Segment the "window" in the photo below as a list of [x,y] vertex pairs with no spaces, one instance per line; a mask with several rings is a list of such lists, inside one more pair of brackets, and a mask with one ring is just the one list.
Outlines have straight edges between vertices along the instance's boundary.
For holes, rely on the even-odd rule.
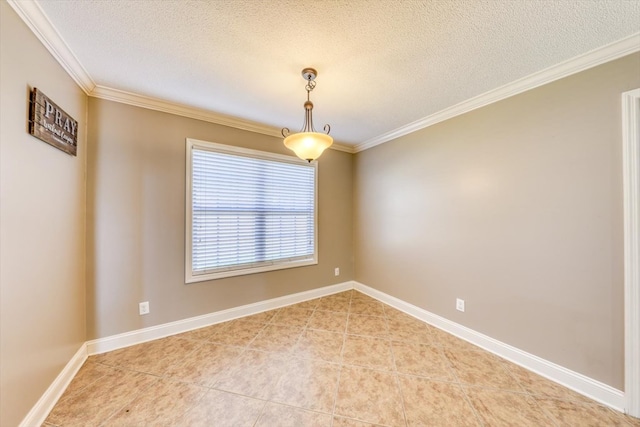
[[310,164],[291,156],[286,156],[195,140],[187,138],[186,245],[186,283],[308,265],[317,264],[316,217],[316,164]]

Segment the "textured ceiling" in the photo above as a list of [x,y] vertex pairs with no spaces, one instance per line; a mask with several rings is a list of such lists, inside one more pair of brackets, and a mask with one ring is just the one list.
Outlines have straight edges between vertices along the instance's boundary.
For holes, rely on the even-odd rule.
[[150,1],[38,0],[39,5],[95,84],[191,106],[272,126],[298,130],[302,124],[305,92],[300,70],[310,65],[318,70],[317,86],[312,95],[316,128],[330,122],[335,140],[344,144],[358,144],[438,112],[453,105],[640,31],[640,1],[572,0],[462,0],[405,1],[381,0],[325,1],[282,0]]

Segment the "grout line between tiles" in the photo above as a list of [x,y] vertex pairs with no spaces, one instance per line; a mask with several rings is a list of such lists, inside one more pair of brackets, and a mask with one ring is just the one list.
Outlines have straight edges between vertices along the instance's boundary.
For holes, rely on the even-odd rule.
[[342,347],[340,352],[339,363],[339,369],[338,376],[335,393],[334,394],[334,402],[331,417],[332,415],[331,423],[332,427],[334,423],[336,415],[336,410],[339,392],[340,386],[341,376],[344,364],[344,354],[349,321],[350,313],[350,309],[351,301],[354,295],[350,295],[348,307],[347,312],[347,317],[345,321],[345,325],[344,329]]
[[[398,371],[395,354],[390,336],[388,336],[389,340],[389,349],[391,353],[392,360],[393,366],[393,371],[396,384],[400,397],[405,425],[407,427],[409,422],[407,414],[404,395],[404,391],[401,385],[399,376]],[[389,332],[388,319],[385,313],[385,323]]]
[[464,396],[467,403],[473,412],[476,418],[476,420],[479,426],[484,426],[485,424],[479,414],[475,407],[472,403],[470,398],[469,397],[465,388],[459,384],[458,383],[459,388],[462,392]]
[[545,408],[540,405],[536,399],[531,396],[530,398],[534,401],[535,404],[547,418],[547,419],[551,421],[555,427],[560,427],[555,417],[550,414]]
[[[268,401],[264,401],[264,403],[258,416],[255,420],[253,424],[253,427],[255,427],[265,412],[266,406],[267,406],[269,402]],[[242,394],[241,396],[243,396]],[[245,395],[244,397],[246,397]]]
[[454,366],[452,362],[443,350],[442,350],[445,360],[449,369],[453,375],[454,381],[462,392],[464,397],[467,404],[471,409],[474,415],[479,426],[483,426],[485,425],[483,421],[468,395],[465,388],[459,378],[457,371]]
[[[93,363],[115,371],[137,373],[152,377],[153,381],[141,391],[138,391],[119,408],[105,418],[97,421],[94,425],[102,425],[115,416],[127,406],[149,392],[150,388],[162,380],[174,381],[194,385],[202,388],[203,392],[191,407],[183,415],[193,410],[210,390],[240,396],[262,402],[262,408],[256,402],[255,409],[261,408],[253,423],[255,427],[267,412],[266,408],[272,403],[307,412],[332,416],[329,425],[334,426],[336,417],[339,417],[363,422],[369,422],[356,417],[339,415],[337,411],[340,384],[345,379],[342,375],[344,369],[354,367],[392,374],[399,393],[405,424],[409,425],[405,395],[401,382],[402,377],[422,378],[435,382],[449,383],[462,390],[465,402],[469,405],[479,426],[487,425],[472,402],[471,397],[477,390],[487,390],[523,396],[528,401],[533,398],[532,406],[540,411],[540,416],[544,415],[549,425],[558,426],[558,421],[551,410],[544,407],[539,399],[550,399],[566,402],[577,408],[598,405],[594,402],[586,401],[578,401],[569,397],[541,394],[529,390],[512,369],[510,362],[501,359],[500,368],[518,384],[518,390],[489,386],[481,382],[468,384],[460,379],[465,372],[461,367],[456,368],[445,352],[452,352],[452,356],[461,351],[469,351],[469,357],[474,357],[474,353],[445,337],[440,338],[427,329],[425,337],[412,337],[411,325],[407,323],[407,329],[396,336],[392,334],[390,324],[402,318],[385,304],[381,304],[383,314],[379,316],[366,312],[368,299],[356,297],[356,291],[352,290],[343,298],[334,299],[337,305],[323,304],[321,309],[319,301],[312,307],[302,307],[310,313],[303,325],[295,326],[301,328],[292,346],[284,351],[272,351],[250,347],[270,325],[292,326],[285,324],[273,323],[277,315],[283,308],[273,309],[274,315],[265,321],[255,322],[260,324],[252,338],[242,345],[228,344],[209,339],[215,336],[215,331],[210,335],[204,332],[205,339],[195,339],[187,337],[175,336],[181,340],[187,340],[193,343],[185,347],[186,351],[180,359],[171,358],[164,363],[174,361],[160,374],[145,371],[150,367],[131,359],[131,355],[117,356],[107,360],[108,364],[98,360],[88,359]],[[322,407],[329,412],[300,407],[295,404],[274,401],[275,397],[273,393],[264,394],[264,397],[255,397],[244,394],[252,391],[243,389],[241,393],[215,388],[222,372],[234,365],[237,360],[249,351],[271,355],[276,353],[283,363],[291,363],[297,360],[320,360],[324,363],[338,367],[332,406]],[[317,313],[324,315],[330,313],[343,313],[342,345],[336,361],[325,360],[311,355],[298,352],[303,340],[303,336],[311,330],[316,331],[311,325],[311,321]],[[165,373],[172,367],[185,367],[187,360],[206,345],[213,345],[238,349],[238,354],[230,358],[216,375],[214,380],[206,386],[170,376]],[[438,357],[444,358],[444,366],[450,375],[450,381],[418,374],[400,372],[398,365],[402,353],[395,354],[394,346],[395,342],[423,346],[431,346],[438,349]],[[392,363],[389,368],[356,365],[345,362],[346,342],[350,336],[368,340],[377,340],[388,344]],[[349,334],[349,325],[361,317],[383,318],[386,331],[382,336],[374,335]],[[75,394],[103,379],[103,374],[72,391]],[[274,383],[279,384],[287,378],[287,366],[282,364],[282,372]],[[152,348],[159,349],[160,358],[170,354],[161,345]],[[365,323],[364,333],[375,332],[375,322],[373,327]],[[354,301],[361,299],[364,303],[355,307],[360,313],[352,312]],[[604,407],[609,415],[618,415],[618,413],[608,408]],[[346,311],[325,310],[327,308],[344,308],[346,304]],[[333,330],[316,329],[323,332],[340,333]],[[471,350],[481,353],[485,351],[475,347]],[[627,419],[621,418],[621,423],[631,423]],[[336,341],[332,341],[332,345],[338,346],[339,337]],[[422,370],[418,372],[428,374],[432,371]],[[377,313],[377,309],[370,305],[370,309]],[[333,359],[336,353],[333,349],[331,353]],[[230,325],[239,319],[228,321]],[[293,309],[293,316],[297,316],[297,312]],[[127,366],[134,366],[139,369],[132,369]],[[397,339],[405,335],[407,339]],[[429,340],[428,344],[419,340]],[[46,425],[56,426],[45,421]],[[401,321],[397,326],[403,328]],[[156,363],[155,366],[164,366]]]
[[124,408],[136,400],[140,396],[141,396],[155,384],[161,380],[158,378],[153,382],[152,382],[146,387],[136,393],[128,400],[121,406],[116,409],[109,415],[103,420],[99,422],[99,426],[103,426],[112,418],[117,414]]

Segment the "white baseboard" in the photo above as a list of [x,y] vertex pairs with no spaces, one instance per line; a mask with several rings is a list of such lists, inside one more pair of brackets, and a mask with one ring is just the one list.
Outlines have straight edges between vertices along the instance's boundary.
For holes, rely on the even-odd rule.
[[87,354],[86,345],[84,342],[79,349],[44,393],[22,421],[18,427],[26,427],[39,426],[43,424],[47,417],[74,377],[87,359]]
[[282,307],[312,299],[352,289],[355,285],[352,281],[341,283],[294,294],[241,306],[208,314],[172,322],[90,341],[86,343],[88,355],[94,355],[177,334],[246,316]]
[[342,283],[259,302],[169,323],[85,342],[23,420],[19,427],[28,427],[42,424],[88,356],[118,349],[250,315],[353,289],[357,290],[429,324],[439,328],[495,354],[616,410],[624,412],[625,404],[625,396],[623,392],[607,385],[499,341],[394,297],[355,281],[348,281]]
[[355,289],[416,318],[445,331],[538,374],[603,404],[624,413],[625,403],[625,396],[623,392],[605,384],[516,348],[437,315],[399,299],[355,281],[354,289]]

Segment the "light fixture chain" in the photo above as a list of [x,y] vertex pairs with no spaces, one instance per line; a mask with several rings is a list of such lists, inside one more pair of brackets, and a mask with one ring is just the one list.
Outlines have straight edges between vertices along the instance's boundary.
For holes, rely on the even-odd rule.
[[308,80],[308,82],[306,86],[305,87],[308,93],[312,91],[315,87],[316,86],[316,82],[312,80]]

